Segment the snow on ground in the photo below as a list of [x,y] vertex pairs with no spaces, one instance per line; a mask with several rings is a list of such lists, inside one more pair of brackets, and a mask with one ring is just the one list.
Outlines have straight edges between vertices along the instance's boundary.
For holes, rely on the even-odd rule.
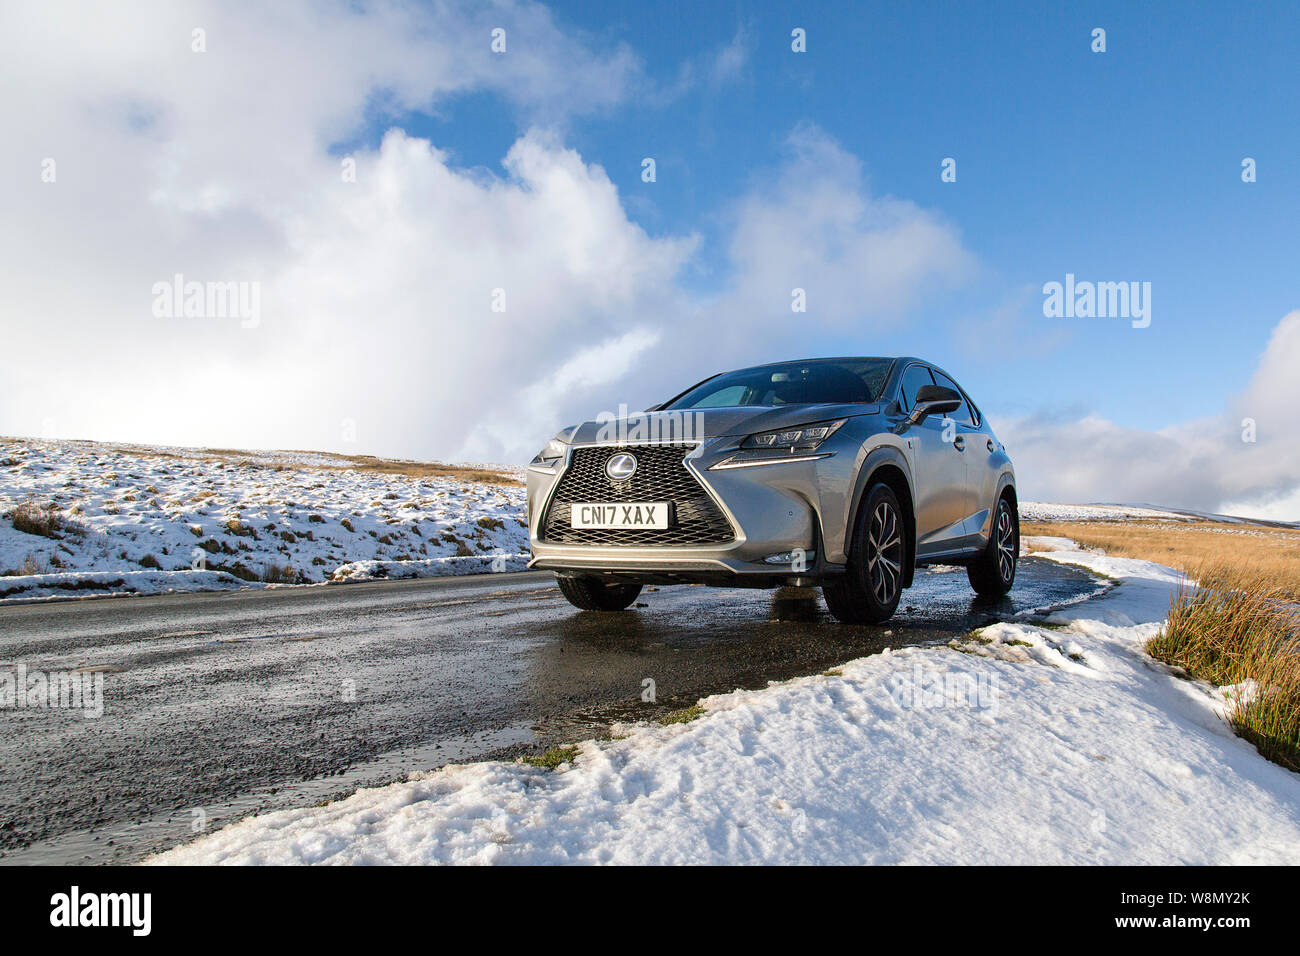
[[1300,863],[1300,777],[1264,760],[1224,724],[1225,693],[1178,677],[1142,652],[1143,642],[1157,632],[1181,575],[1160,565],[1071,549],[1038,555],[1090,568],[1121,582],[1102,596],[1052,613],[995,625],[940,646],[910,647],[853,661],[826,674],[707,698],[704,717],[687,724],[622,726],[626,739],[582,743],[577,758],[553,772],[501,761],[453,766],[326,805],[251,818],[150,860],[159,863],[975,863],[1008,864]]
[[[0,600],[111,593],[147,593],[347,580],[520,569],[528,546],[523,485],[476,483],[452,477],[415,477],[360,469],[345,458],[304,452],[229,452],[72,442],[0,439]],[[46,518],[48,505],[55,507],[48,533],[28,533],[13,526],[19,508]]]
[[1183,520],[1188,521],[1195,520],[1191,515],[1173,511],[1146,507],[1119,505],[1078,505],[1038,502],[1020,502],[1019,515],[1023,522],[1086,521],[1114,521],[1148,519]]

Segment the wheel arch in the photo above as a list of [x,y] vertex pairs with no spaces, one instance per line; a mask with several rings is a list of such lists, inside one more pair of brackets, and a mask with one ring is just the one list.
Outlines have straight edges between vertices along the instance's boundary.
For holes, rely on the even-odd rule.
[[994,501],[999,501],[1004,498],[1008,499],[1012,509],[1012,516],[1015,524],[1017,539],[1020,533],[1019,527],[1020,523],[1018,495],[1013,474],[1007,472],[1000,476],[997,488],[997,494]]
[[915,568],[915,548],[916,530],[915,499],[909,466],[901,451],[893,446],[882,446],[869,454],[859,472],[846,530],[846,555],[851,545],[853,533],[856,526],[861,505],[870,487],[877,482],[883,483],[893,491],[903,512],[905,530],[904,543],[905,548],[902,587],[906,588],[912,586]]

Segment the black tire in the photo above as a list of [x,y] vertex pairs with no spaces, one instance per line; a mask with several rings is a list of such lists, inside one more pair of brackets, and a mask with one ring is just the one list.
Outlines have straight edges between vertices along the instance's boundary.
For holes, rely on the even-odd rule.
[[905,559],[907,552],[902,510],[894,493],[888,486],[878,483],[870,488],[859,511],[852,537],[848,564],[843,577],[822,587],[827,607],[836,619],[845,624],[877,624],[889,619],[895,611],[901,594]]
[[642,589],[642,584],[633,582],[629,583],[620,582],[608,583],[596,577],[557,575],[557,582],[562,593],[571,604],[582,610],[609,611],[622,611],[633,603]]
[[1019,536],[1018,511],[1009,498],[1004,497],[999,500],[993,519],[991,535],[985,551],[967,566],[969,582],[976,593],[982,597],[999,598],[1009,592],[1013,584],[1019,552]]

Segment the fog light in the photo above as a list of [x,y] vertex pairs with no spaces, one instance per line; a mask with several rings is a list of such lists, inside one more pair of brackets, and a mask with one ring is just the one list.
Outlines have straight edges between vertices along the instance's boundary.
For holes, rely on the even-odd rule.
[[792,565],[799,562],[805,568],[815,559],[815,551],[811,550],[795,549],[797,550],[770,555],[763,559],[765,563],[776,565]]

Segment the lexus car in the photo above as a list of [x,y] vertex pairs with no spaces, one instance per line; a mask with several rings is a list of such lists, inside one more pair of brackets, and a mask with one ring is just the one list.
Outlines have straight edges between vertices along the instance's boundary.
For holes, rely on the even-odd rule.
[[964,565],[975,593],[997,599],[1012,588],[1019,550],[1018,506],[1012,462],[978,407],[946,371],[920,358],[858,357],[781,362],[717,374],[643,413],[608,413],[558,432],[527,467],[531,568],[552,570],[565,597],[583,611],[620,611],[632,604],[645,584],[821,588],[830,613],[846,624],[878,623],[891,617],[919,565]]

